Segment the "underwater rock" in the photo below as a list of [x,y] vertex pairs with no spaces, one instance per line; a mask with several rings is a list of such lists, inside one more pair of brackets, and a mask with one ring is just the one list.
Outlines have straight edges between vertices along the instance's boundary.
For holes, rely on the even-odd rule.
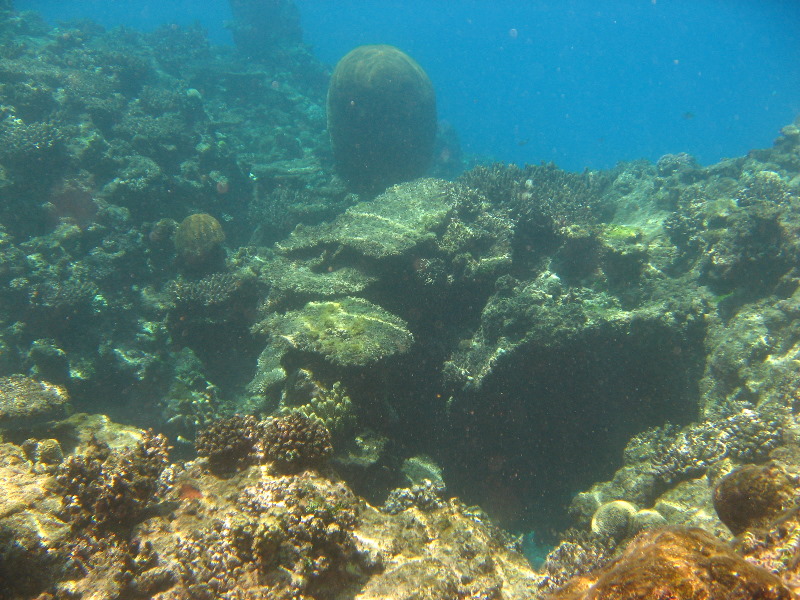
[[355,191],[370,193],[379,192],[390,185],[423,176],[430,164],[437,128],[436,100],[433,86],[424,70],[410,57],[395,47],[384,45],[366,45],[352,50],[339,61],[331,77],[327,101],[328,126],[337,169]]
[[69,359],[67,353],[56,345],[54,340],[50,339],[39,339],[32,342],[28,357],[33,364],[30,370],[31,375],[58,384],[66,384],[69,379]]
[[751,564],[735,554],[732,549],[709,534],[699,529],[665,529],[643,533],[631,542],[617,559],[594,573],[576,578],[549,598],[553,600],[642,600],[654,598],[667,598],[685,600],[700,598],[712,598],[716,600],[789,600],[794,596],[779,578],[765,570]]
[[39,381],[22,375],[13,375],[0,378],[0,428],[9,429],[26,429],[65,417],[69,406],[69,398],[65,388],[43,381]]
[[59,549],[68,543],[72,533],[69,525],[58,516],[61,506],[61,499],[53,493],[53,483],[51,478],[34,473],[21,448],[10,444],[0,444],[0,543],[3,559],[0,568],[0,582],[5,593],[14,593],[21,597],[34,597],[52,583],[57,574],[55,568],[64,557]]
[[356,600],[384,600],[388,598],[395,600],[439,600],[447,598],[457,598],[459,594],[458,580],[453,572],[446,568],[439,560],[428,558],[408,561],[396,567],[381,577],[369,583],[361,593],[356,596]]
[[332,363],[342,366],[365,366],[393,355],[407,352],[414,341],[403,320],[364,299],[348,297],[337,301],[309,302],[303,309],[269,317],[254,327],[254,333],[264,333],[276,338],[289,349],[316,353]]

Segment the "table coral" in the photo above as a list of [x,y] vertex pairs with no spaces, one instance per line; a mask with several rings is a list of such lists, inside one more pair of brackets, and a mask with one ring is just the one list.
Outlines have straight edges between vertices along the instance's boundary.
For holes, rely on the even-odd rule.
[[334,364],[345,366],[363,366],[394,355],[407,352],[412,345],[413,337],[402,320],[365,299],[349,297],[335,301],[309,302],[303,309],[269,317],[254,328],[256,332],[268,333],[292,349],[319,354]]

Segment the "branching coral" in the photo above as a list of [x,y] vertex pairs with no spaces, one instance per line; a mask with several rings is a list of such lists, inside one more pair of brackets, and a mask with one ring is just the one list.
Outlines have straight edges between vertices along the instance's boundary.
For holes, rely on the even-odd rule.
[[329,431],[321,421],[298,412],[294,412],[284,416],[275,418],[267,422],[265,426],[262,440],[265,457],[269,460],[273,461],[280,470],[291,472],[297,471],[303,468],[320,466],[333,452]]
[[85,454],[71,456],[60,466],[56,478],[64,494],[64,514],[78,527],[86,527],[114,531],[124,531],[142,518],[158,499],[160,478],[168,463],[168,445],[165,437],[148,431],[136,447],[119,453],[115,452],[107,445],[95,440]]
[[256,461],[256,449],[262,429],[257,419],[252,416],[235,415],[231,417],[220,419],[212,423],[197,434],[195,445],[198,455],[203,457],[207,457],[210,465],[216,472],[233,471]]

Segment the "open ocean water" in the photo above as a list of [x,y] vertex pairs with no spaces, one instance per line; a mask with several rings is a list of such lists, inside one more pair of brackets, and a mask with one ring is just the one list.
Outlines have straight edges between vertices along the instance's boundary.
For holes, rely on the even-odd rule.
[[[769,144],[773,133],[800,111],[800,52],[795,25],[800,19],[800,4],[792,0],[762,2],[714,0],[691,2],[663,0],[624,0],[600,3],[584,0],[515,2],[474,0],[454,2],[298,0],[305,40],[319,59],[331,66],[356,45],[384,43],[401,47],[423,65],[437,89],[440,118],[454,125],[466,152],[516,164],[552,162],[568,170],[611,167],[619,161],[645,158],[655,161],[665,153],[688,152],[705,165]],[[215,44],[233,43],[225,24],[232,17],[226,0],[204,1],[132,2],[21,0],[18,8],[38,10],[52,22],[88,17],[108,27],[121,25],[148,31],[166,23],[201,23]]]

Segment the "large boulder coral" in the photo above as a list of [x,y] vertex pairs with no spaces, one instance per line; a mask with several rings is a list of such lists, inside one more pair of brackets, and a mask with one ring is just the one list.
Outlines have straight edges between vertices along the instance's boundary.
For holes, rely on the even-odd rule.
[[337,168],[353,189],[365,192],[377,192],[392,184],[424,175],[430,161],[434,145],[437,123],[435,94],[432,83],[423,69],[410,57],[395,47],[387,45],[366,45],[354,49],[339,61],[332,76],[327,99],[328,125]]

